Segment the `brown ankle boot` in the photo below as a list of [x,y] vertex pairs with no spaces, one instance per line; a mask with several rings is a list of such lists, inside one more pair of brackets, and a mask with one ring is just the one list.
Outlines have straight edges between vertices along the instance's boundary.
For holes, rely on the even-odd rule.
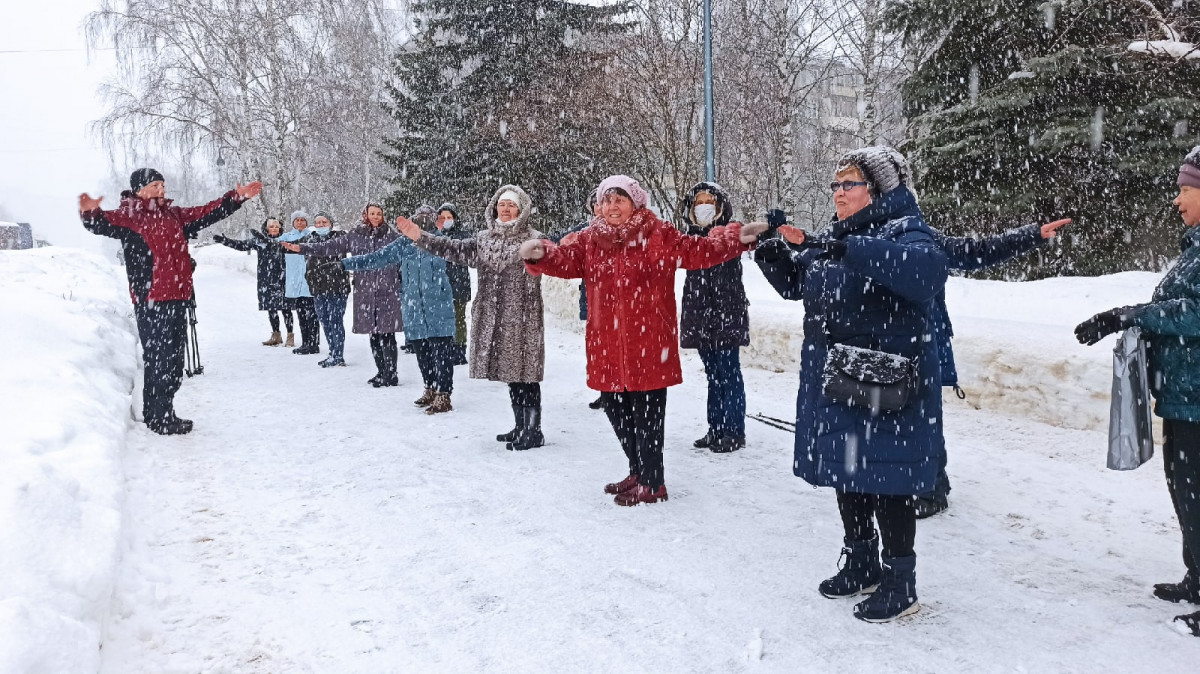
[[285,347],[295,347],[295,342],[294,333],[289,332],[285,343]]
[[273,331],[270,338],[262,343],[265,346],[276,346],[283,343],[283,340],[279,331]]
[[437,392],[431,388],[426,388],[422,396],[413,402],[417,407],[427,407],[434,402]]
[[431,415],[448,412],[453,410],[451,403],[450,395],[446,393],[436,393],[433,401],[426,409],[426,414]]

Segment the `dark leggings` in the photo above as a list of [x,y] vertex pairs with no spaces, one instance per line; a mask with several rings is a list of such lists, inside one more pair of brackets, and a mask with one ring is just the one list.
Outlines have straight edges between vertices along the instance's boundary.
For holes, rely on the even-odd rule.
[[1188,578],[1194,581],[1200,581],[1200,423],[1196,423],[1171,419],[1163,419],[1164,441],[1162,454],[1168,489],[1181,528],[1183,556]]
[[395,333],[372,333],[369,339],[372,352],[379,375],[391,377],[396,376],[398,355],[397,342]]
[[541,392],[540,383],[536,382],[530,383],[518,383],[508,383],[511,404],[518,406],[535,407],[541,408]]
[[435,337],[410,341],[415,353],[425,387],[441,393],[449,394],[453,392],[453,337]]
[[[268,310],[268,315],[271,328],[273,332],[280,332],[280,322],[279,315],[280,311],[274,310]],[[282,313],[287,332],[292,334],[293,330],[293,316],[291,311],[284,309]]]
[[878,521],[884,556],[893,558],[908,557],[914,554],[916,519],[913,497],[839,492],[837,498],[846,540],[865,541],[875,537],[875,520]]
[[663,388],[649,391],[602,393],[605,411],[629,463],[630,474],[638,476],[638,484],[656,490],[664,484],[664,468],[663,451],[665,440],[665,415],[667,390]]
[[295,306],[301,334],[302,345],[320,347],[320,328],[313,297],[301,297],[295,299]]

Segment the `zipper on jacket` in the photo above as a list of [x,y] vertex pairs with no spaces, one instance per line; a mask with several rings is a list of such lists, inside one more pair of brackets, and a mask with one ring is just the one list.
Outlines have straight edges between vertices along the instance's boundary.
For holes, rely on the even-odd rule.
[[621,265],[617,276],[618,294],[618,309],[619,315],[618,330],[620,342],[620,369],[622,377],[621,386],[628,391],[630,384],[627,363],[627,344],[626,333],[627,329],[625,312],[624,291],[622,283],[625,279],[625,259],[629,246],[625,245],[618,259]]

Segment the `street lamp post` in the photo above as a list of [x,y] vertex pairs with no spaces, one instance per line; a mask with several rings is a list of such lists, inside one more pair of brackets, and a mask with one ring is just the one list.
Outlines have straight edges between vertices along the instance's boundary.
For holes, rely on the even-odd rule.
[[704,0],[703,9],[704,76],[705,120],[705,158],[706,162],[705,171],[706,180],[711,182],[716,180],[715,165],[715,143],[714,120],[713,85],[712,54],[711,0]]

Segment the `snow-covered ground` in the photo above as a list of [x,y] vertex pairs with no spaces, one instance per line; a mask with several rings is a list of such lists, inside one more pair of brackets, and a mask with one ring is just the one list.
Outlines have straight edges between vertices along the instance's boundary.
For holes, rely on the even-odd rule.
[[[601,412],[589,410],[572,283],[546,283],[553,319],[547,328],[546,448],[508,453],[492,437],[512,425],[505,387],[456,375],[455,413],[429,418],[410,404],[421,392],[414,359],[401,357],[401,388],[376,390],[364,383],[374,372],[364,336],[350,336],[346,368],[322,371],[314,358],[260,346],[269,328],[256,308],[251,256],[212,247],[197,252],[202,376],[185,382],[177,407],[198,426],[190,436],[162,439],[134,425],[124,455],[126,520],[124,550],[100,657],[103,672],[217,672],[602,671],[657,672],[1045,671],[1190,672],[1200,655],[1200,640],[1179,635],[1168,622],[1185,608],[1153,600],[1149,585],[1182,576],[1176,527],[1157,460],[1135,472],[1117,473],[1104,469],[1110,340],[1090,350],[1073,343],[1069,327],[1096,310],[1145,299],[1157,277],[1149,274],[1011,284],[953,280],[948,294],[968,402],[949,401],[945,420],[954,486],[949,512],[920,524],[917,549],[922,612],[910,620],[875,627],[852,619],[852,601],[826,601],[814,589],[836,569],[841,530],[832,492],[812,489],[790,474],[792,435],[751,421],[747,450],[723,457],[690,448],[704,428],[704,377],[698,358],[685,351],[685,383],[669,394],[666,504],[618,509],[600,488],[625,473],[624,459]],[[785,418],[793,415],[799,306],[775,298],[753,265],[746,265],[756,344],[745,356],[750,411]],[[84,395],[77,383],[59,383],[65,400]],[[59,549],[47,564],[81,558]],[[99,269],[96,282],[116,283],[111,271]]]
[[48,248],[0,252],[0,398],[0,596],[0,672],[84,672],[99,669],[103,625],[108,615],[117,570],[124,495],[121,461],[130,415],[131,386],[136,370],[136,332],[122,270],[106,263],[97,255],[70,249]]

